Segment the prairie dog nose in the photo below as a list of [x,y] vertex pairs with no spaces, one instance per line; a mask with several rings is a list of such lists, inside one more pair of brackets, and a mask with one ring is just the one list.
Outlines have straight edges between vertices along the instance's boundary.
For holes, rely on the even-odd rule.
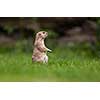
[[48,32],[45,33],[48,35]]

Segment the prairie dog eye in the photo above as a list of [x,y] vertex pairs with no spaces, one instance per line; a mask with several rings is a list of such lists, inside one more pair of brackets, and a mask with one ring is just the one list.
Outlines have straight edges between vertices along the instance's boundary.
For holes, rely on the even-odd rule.
[[45,34],[45,32],[42,33]]

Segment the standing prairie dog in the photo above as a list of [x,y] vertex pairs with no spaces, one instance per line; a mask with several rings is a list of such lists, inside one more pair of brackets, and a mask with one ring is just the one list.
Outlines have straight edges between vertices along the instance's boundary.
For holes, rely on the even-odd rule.
[[51,52],[51,50],[46,47],[44,43],[45,38],[48,36],[48,33],[44,31],[41,31],[37,33],[36,36],[35,40],[33,53],[32,57],[32,61],[35,62],[40,62],[47,63],[48,61],[47,51]]

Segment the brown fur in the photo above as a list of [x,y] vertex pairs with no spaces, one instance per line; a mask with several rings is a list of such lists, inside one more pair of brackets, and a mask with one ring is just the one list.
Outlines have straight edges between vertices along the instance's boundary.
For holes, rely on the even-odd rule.
[[46,47],[44,43],[44,39],[48,36],[48,33],[44,31],[41,31],[37,33],[36,36],[35,40],[33,53],[32,57],[32,61],[35,62],[40,62],[47,63],[48,61],[48,57],[46,53],[48,52],[46,51],[52,51]]

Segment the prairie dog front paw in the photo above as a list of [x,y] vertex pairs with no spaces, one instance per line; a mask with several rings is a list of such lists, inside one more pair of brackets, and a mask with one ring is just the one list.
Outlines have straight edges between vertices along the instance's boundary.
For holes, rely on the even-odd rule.
[[48,49],[47,50],[47,51],[52,52],[52,50]]

